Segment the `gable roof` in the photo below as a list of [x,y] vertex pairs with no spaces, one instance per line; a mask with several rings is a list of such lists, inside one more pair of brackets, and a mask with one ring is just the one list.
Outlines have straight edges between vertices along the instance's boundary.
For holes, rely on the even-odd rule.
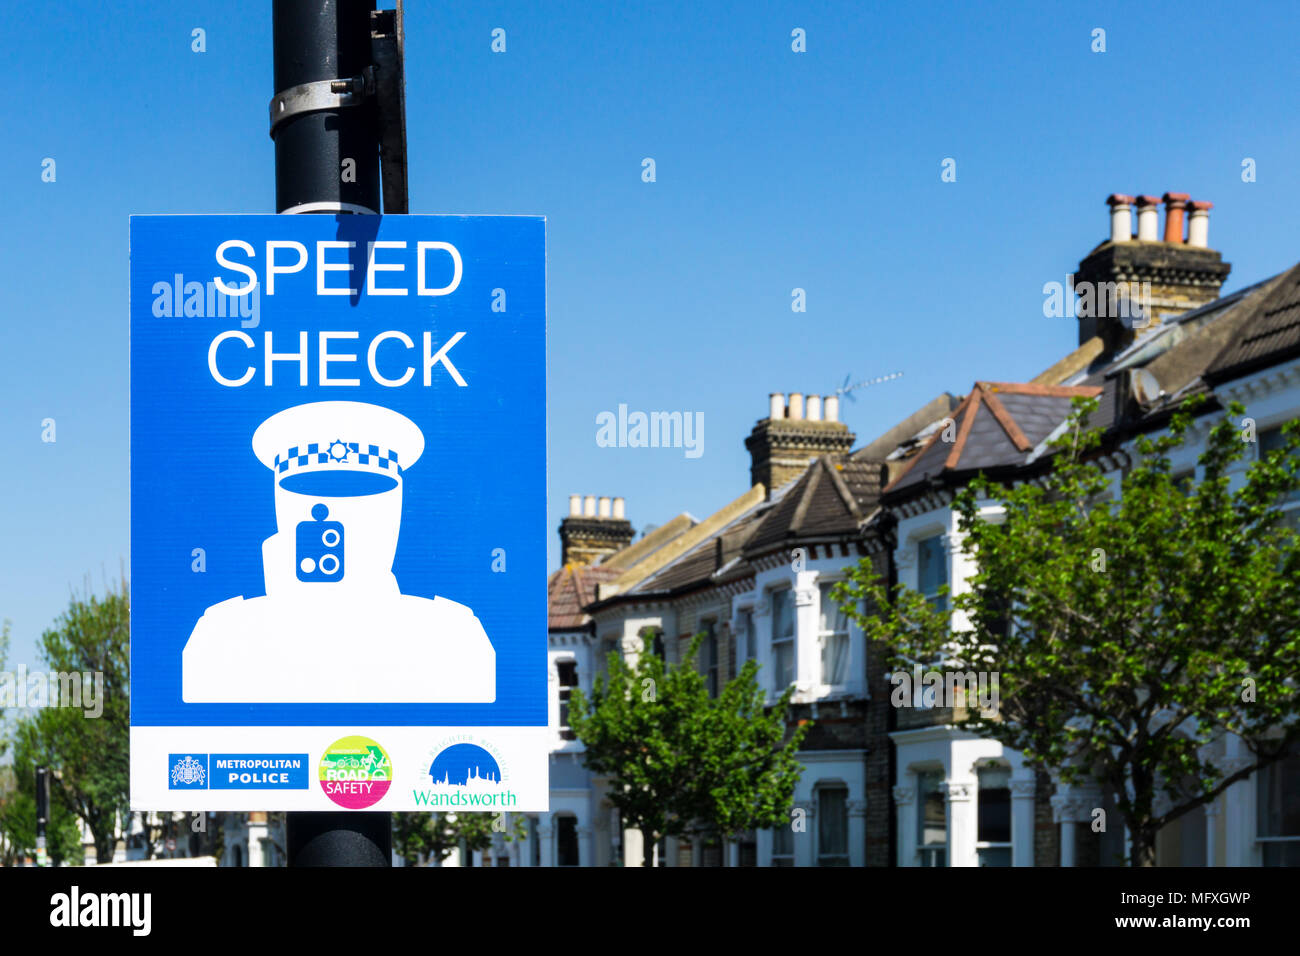
[[934,429],[928,441],[901,474],[889,484],[883,493],[891,493],[922,484],[945,473],[956,474],[1022,463],[1031,451],[1068,417],[1074,397],[1099,395],[1103,390],[1096,386],[1068,386],[978,381],[953,414],[951,427]]

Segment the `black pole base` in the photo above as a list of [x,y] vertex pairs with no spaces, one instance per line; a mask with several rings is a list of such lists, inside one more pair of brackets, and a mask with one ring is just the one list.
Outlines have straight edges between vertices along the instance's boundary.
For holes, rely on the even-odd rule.
[[286,836],[288,860],[291,867],[334,866],[391,867],[391,815],[387,813],[353,812],[291,812],[286,815]]

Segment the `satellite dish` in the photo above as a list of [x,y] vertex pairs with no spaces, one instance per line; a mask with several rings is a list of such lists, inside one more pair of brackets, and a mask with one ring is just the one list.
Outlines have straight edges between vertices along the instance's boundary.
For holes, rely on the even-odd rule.
[[1129,370],[1129,380],[1130,392],[1142,406],[1149,406],[1159,399],[1162,393],[1160,386],[1155,376],[1148,370],[1143,368]]

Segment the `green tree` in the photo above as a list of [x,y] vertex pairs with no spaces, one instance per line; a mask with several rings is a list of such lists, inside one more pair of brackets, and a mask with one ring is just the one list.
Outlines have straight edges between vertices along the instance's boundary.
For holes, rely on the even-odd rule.
[[695,636],[683,661],[672,668],[647,648],[631,666],[616,653],[609,654],[607,674],[597,677],[589,696],[575,688],[569,707],[570,726],[586,748],[586,767],[610,778],[609,800],[620,812],[624,828],[639,830],[643,840],[643,865],[648,866],[659,838],[713,830],[726,839],[747,830],[789,825],[793,791],[803,770],[796,753],[811,724],[805,723],[787,732],[791,686],[770,709],[756,680],[757,664],[750,660],[714,699],[693,662],[704,636]]
[[[1283,755],[1300,734],[1300,687],[1294,679],[1300,656],[1300,544],[1277,506],[1300,486],[1300,421],[1286,426],[1287,446],[1244,468],[1251,445],[1237,429],[1244,410],[1236,403],[1210,429],[1199,461],[1203,479],[1190,485],[1173,476],[1169,455],[1184,444],[1197,402],[1185,403],[1160,437],[1139,436],[1124,468],[1119,498],[1100,462],[1101,431],[1086,426],[1096,400],[1077,401],[1067,429],[1053,444],[1054,458],[1044,479],[1006,487],[980,477],[955,497],[962,552],[977,563],[977,571],[951,600],[951,615],[903,585],[887,590],[863,561],[838,588],[837,598],[872,640],[891,648],[894,667],[942,659],[946,668],[997,674],[1000,705],[994,714],[971,709],[958,718],[964,728],[1024,753],[1032,766],[1051,771],[1065,782],[1099,780],[1112,795],[1132,838],[1132,866],[1154,865],[1156,832]],[[1229,733],[1241,738],[1246,758],[1232,764],[1219,753]],[[1002,520],[984,520],[981,510],[993,503],[1004,507]]]
[[[56,771],[52,785],[52,802],[59,801],[85,822],[94,839],[97,862],[106,863],[113,858],[118,819],[129,819],[129,590],[124,580],[101,597],[73,595],[68,607],[40,639],[40,656],[51,672],[92,676],[79,682],[83,707],[46,707],[36,711],[32,718],[32,759]],[[98,695],[99,699],[92,709],[90,701]]]
[[471,813],[398,812],[393,814],[393,843],[395,851],[411,866],[418,865],[421,854],[429,861],[441,863],[458,847],[466,852],[490,850],[494,834],[501,833],[506,841],[522,840],[526,833],[523,817],[515,814],[475,812]]
[[[4,866],[12,866],[25,857],[35,857],[37,844],[37,817],[35,775],[37,762],[32,758],[38,744],[35,727],[30,720],[22,720],[15,725],[12,736],[13,762],[6,770],[8,779],[0,789],[0,859]],[[57,799],[56,782],[52,780],[49,816],[46,827],[46,848],[53,865],[81,865],[84,861],[84,850],[76,817],[62,800]]]
[[[37,763],[32,757],[36,749],[35,728],[29,720],[10,720],[0,707],[0,757],[11,753],[11,762],[0,769],[0,865],[13,866],[24,858],[36,856],[37,824],[35,774]],[[80,864],[85,858],[76,819],[61,801],[51,800],[46,830],[46,844],[50,859],[55,865]],[[6,669],[11,624],[7,620],[0,623],[0,672]]]

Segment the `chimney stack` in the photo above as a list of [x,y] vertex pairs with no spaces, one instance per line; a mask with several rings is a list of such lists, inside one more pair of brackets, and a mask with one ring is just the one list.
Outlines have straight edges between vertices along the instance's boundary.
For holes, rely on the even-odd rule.
[[570,495],[569,515],[562,520],[559,529],[562,549],[561,564],[596,564],[626,547],[635,537],[634,529],[625,517],[625,501],[623,497]]
[[1110,242],[1126,242],[1132,240],[1131,205],[1134,201],[1133,197],[1121,194],[1113,194],[1106,200],[1111,208],[1111,227]]
[[763,484],[770,499],[775,490],[798,478],[815,459],[823,455],[840,455],[850,452],[855,437],[844,424],[838,421],[838,396],[807,395],[807,417],[804,416],[804,393],[792,392],[788,394],[788,409],[784,393],[771,393],[769,405],[769,417],[758,421],[744,443],[751,456],[750,485]]
[[[1102,338],[1108,356],[1127,346],[1145,329],[1216,299],[1231,269],[1218,252],[1208,248],[1208,202],[1188,203],[1188,194],[1168,192],[1163,196],[1167,211],[1163,242],[1157,236],[1159,198],[1149,194],[1136,195],[1138,242],[1126,241],[1129,195],[1114,193],[1105,200],[1110,208],[1110,235],[1081,261],[1073,279],[1079,295],[1090,295],[1094,308],[1079,316],[1078,344],[1082,345],[1095,337]],[[1183,241],[1184,215],[1189,209],[1187,242]],[[1133,320],[1139,307],[1144,319],[1137,324]]]
[[1164,241],[1168,243],[1183,243],[1184,211],[1189,194],[1166,192],[1163,197],[1166,207],[1166,225],[1164,237]]

